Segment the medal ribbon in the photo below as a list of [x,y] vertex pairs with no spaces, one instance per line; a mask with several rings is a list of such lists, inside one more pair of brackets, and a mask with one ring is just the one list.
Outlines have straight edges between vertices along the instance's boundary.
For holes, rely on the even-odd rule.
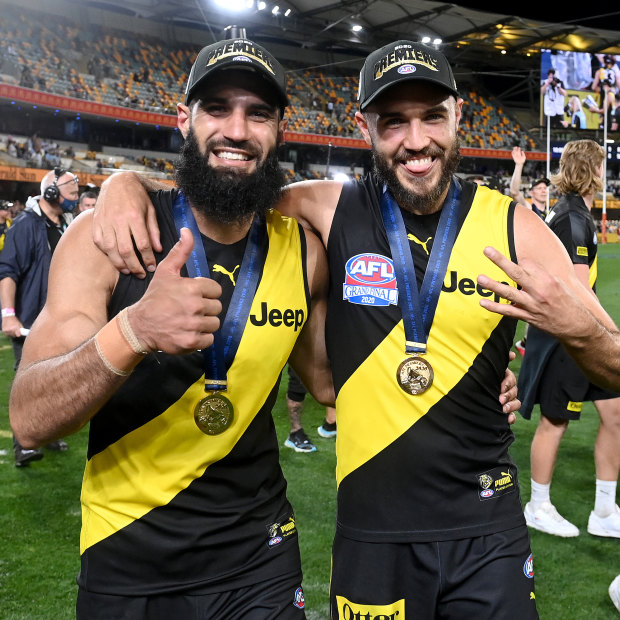
[[407,238],[407,234],[401,211],[386,186],[383,191],[380,204],[381,212],[391,251],[397,284],[399,291],[399,305],[402,310],[406,341],[405,353],[425,353],[428,336],[434,317],[439,296],[444,280],[452,248],[456,238],[460,205],[461,188],[458,182],[453,180],[441,213],[433,245],[421,288],[418,291],[413,257]]
[[[205,373],[205,391],[227,390],[226,378],[227,372],[236,354],[257,288],[260,274],[264,259],[263,242],[266,232],[265,219],[255,216],[250,229],[244,254],[235,286],[225,318],[219,330],[215,332],[213,345],[203,350]],[[180,229],[185,226],[191,230],[194,240],[194,247],[186,265],[190,277],[210,277],[210,271],[200,232],[192,211],[183,193],[179,192],[173,206],[173,215],[177,232],[180,236]]]

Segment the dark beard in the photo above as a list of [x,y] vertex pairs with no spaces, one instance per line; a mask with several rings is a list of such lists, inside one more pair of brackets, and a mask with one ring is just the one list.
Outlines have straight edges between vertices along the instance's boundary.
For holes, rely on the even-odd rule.
[[[449,184],[460,163],[460,153],[458,137],[451,148],[446,151],[442,151],[437,147],[428,147],[420,151],[419,154],[433,156],[443,159],[444,164],[441,176],[437,184],[429,192],[415,193],[410,191],[401,184],[397,177],[395,170],[373,148],[372,155],[375,173],[382,184],[386,184],[399,206],[407,211],[422,214],[432,213],[438,210],[437,206]],[[394,160],[405,159],[406,154],[398,155]]]
[[[215,169],[208,164],[206,156],[201,153],[194,133],[191,128],[181,149],[175,168],[175,180],[178,186],[184,193],[193,207],[203,214],[224,224],[238,223],[246,220],[254,214],[263,215],[277,203],[281,196],[285,181],[285,176],[278,162],[277,152],[276,148],[272,149],[263,163],[259,165],[254,173],[248,174]],[[236,146],[232,143],[228,146]]]

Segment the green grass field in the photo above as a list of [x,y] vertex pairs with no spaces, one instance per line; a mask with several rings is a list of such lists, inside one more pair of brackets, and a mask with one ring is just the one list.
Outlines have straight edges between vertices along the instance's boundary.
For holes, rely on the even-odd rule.
[[[75,580],[79,565],[80,489],[86,443],[86,430],[68,439],[71,449],[66,453],[46,453],[44,460],[24,469],[14,468],[7,405],[13,370],[13,356],[9,341],[0,336],[0,620],[62,620],[74,618]],[[598,425],[596,410],[589,404],[584,407],[583,421],[570,424],[561,448],[552,490],[552,499],[562,514],[580,527],[582,533],[577,539],[563,539],[531,531],[535,563],[538,609],[543,620],[599,620],[619,618],[607,594],[608,585],[620,571],[620,540],[593,537],[586,533],[587,518],[593,506],[594,492],[593,446]],[[281,461],[289,486],[289,496],[295,508],[300,535],[308,616],[310,620],[328,619],[328,590],[331,542],[335,519],[335,441],[320,438],[315,430],[323,420],[324,409],[308,397],[304,412],[304,427],[319,449],[314,454],[298,454],[283,447]],[[598,293],[603,304],[616,321],[620,321],[620,288],[617,284],[620,268],[620,246],[605,245],[600,248]],[[516,439],[511,452],[520,470],[523,501],[529,499],[529,447],[537,422],[537,414],[531,422],[518,418],[514,428]],[[274,412],[281,444],[289,431],[283,388]],[[512,365],[517,373],[521,362],[518,358]]]

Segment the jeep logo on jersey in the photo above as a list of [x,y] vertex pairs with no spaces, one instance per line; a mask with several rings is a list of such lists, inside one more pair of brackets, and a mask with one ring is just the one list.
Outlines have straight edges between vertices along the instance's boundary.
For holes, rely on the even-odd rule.
[[369,253],[356,255],[348,260],[345,266],[345,282],[343,286],[343,299],[348,300],[352,303],[373,306],[387,306],[391,304],[397,305],[398,293],[393,263],[391,259],[381,255]]
[[304,325],[305,315],[303,309],[291,309],[289,308],[282,310],[276,308],[268,309],[267,302],[261,302],[260,311],[260,316],[252,314],[250,316],[251,323],[256,326],[264,326],[267,322],[272,326],[277,327],[282,326],[289,327],[293,327],[295,332]]
[[[464,295],[472,295],[475,293],[482,297],[493,297],[493,301],[500,303],[510,303],[491,291],[487,289],[482,288],[474,279],[465,277],[461,278],[456,271],[448,271],[444,280],[442,287],[442,292],[452,293],[458,291]],[[504,280],[502,283],[508,285]]]

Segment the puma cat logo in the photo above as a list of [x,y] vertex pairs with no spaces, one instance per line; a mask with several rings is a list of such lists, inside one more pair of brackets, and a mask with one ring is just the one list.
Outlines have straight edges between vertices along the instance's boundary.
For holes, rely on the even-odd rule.
[[418,244],[422,246],[427,255],[429,255],[429,250],[428,252],[427,244],[432,240],[432,236],[428,237],[428,239],[427,240],[423,242],[420,240],[414,235],[410,233],[407,236],[409,240],[411,240]]
[[235,271],[239,268],[239,264],[230,272],[224,267],[218,264],[214,264],[212,270],[214,272],[222,273],[229,277],[234,287],[236,284],[234,277]]

